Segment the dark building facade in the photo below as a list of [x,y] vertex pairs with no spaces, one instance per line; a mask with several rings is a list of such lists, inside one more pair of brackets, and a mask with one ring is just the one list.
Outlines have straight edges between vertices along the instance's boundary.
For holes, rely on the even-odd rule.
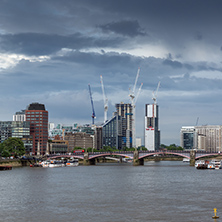
[[35,103],[31,103],[27,108],[25,112],[26,117],[26,121],[30,122],[30,134],[32,135],[33,139],[33,145],[32,154],[35,155],[43,155],[45,154],[47,150],[48,134],[48,111],[45,110],[45,105],[43,104]]
[[103,125],[102,134],[102,142],[103,146],[109,146],[121,150],[125,147],[130,148],[132,147],[132,106],[133,105],[129,104],[119,103],[121,104],[116,104],[116,112],[115,112],[113,117]]

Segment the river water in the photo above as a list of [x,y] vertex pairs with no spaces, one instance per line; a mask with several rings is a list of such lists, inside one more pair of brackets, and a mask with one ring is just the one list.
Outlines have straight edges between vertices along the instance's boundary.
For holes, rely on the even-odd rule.
[[0,221],[9,222],[62,222],[81,221],[86,222],[90,221],[97,222],[126,221],[141,222],[145,221],[164,222],[184,222],[195,221],[199,222],[216,221],[222,221],[221,219],[213,220],[214,208],[218,209],[217,214],[222,219],[222,196],[221,192],[222,174],[222,170],[198,170],[181,161],[163,161],[159,162],[146,162],[144,166],[134,167],[128,164],[106,163],[93,166],[63,167],[61,168],[36,168],[24,167],[14,168],[10,171],[0,171]]

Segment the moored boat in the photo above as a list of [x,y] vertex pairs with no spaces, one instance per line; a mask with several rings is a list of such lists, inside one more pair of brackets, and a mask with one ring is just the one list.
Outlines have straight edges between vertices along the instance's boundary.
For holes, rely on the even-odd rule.
[[210,162],[214,165],[215,169],[220,169],[221,167],[221,161],[216,159],[214,159]]
[[49,163],[48,167],[52,168],[55,167],[62,167],[66,165],[64,163],[60,161],[53,160]]
[[201,160],[197,160],[195,163],[196,170],[197,169],[208,169],[208,167],[209,161]]
[[183,162],[190,162],[190,159],[188,158],[183,158]]
[[69,160],[66,162],[66,166],[78,166],[79,164],[78,159],[72,159],[74,160]]

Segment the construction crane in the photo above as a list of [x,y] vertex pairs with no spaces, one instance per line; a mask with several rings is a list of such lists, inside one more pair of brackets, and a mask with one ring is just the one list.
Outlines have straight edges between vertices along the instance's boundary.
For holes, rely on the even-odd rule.
[[94,108],[92,96],[90,84],[88,84],[90,99],[91,99],[92,111],[92,117],[91,115],[92,119],[92,125],[94,125],[94,120],[96,117]]
[[104,106],[104,122],[105,124],[107,120],[108,106],[108,100],[105,94],[104,86],[103,82],[103,78],[101,74],[100,79],[101,85],[103,94]]
[[153,98],[152,98],[154,102],[155,105],[157,102],[156,103],[157,99],[157,94],[160,86],[160,82],[159,80],[158,85],[156,91],[154,91],[152,92],[153,96]]
[[132,109],[132,144],[135,149],[136,147],[136,116],[135,112],[136,102],[140,93],[143,83],[141,83],[141,84],[137,93],[138,94],[135,94],[137,82],[139,77],[140,69],[139,67],[138,69],[134,85],[133,90],[132,92],[130,89],[130,94],[129,96],[131,101]]

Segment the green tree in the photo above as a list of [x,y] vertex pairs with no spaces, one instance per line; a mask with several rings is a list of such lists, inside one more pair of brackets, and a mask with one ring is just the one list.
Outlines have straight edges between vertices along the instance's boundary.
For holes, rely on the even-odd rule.
[[20,156],[25,154],[25,149],[24,144],[20,138],[15,138],[11,137],[9,138],[2,143],[0,148],[1,154],[1,155],[6,157],[12,155],[16,156]]

